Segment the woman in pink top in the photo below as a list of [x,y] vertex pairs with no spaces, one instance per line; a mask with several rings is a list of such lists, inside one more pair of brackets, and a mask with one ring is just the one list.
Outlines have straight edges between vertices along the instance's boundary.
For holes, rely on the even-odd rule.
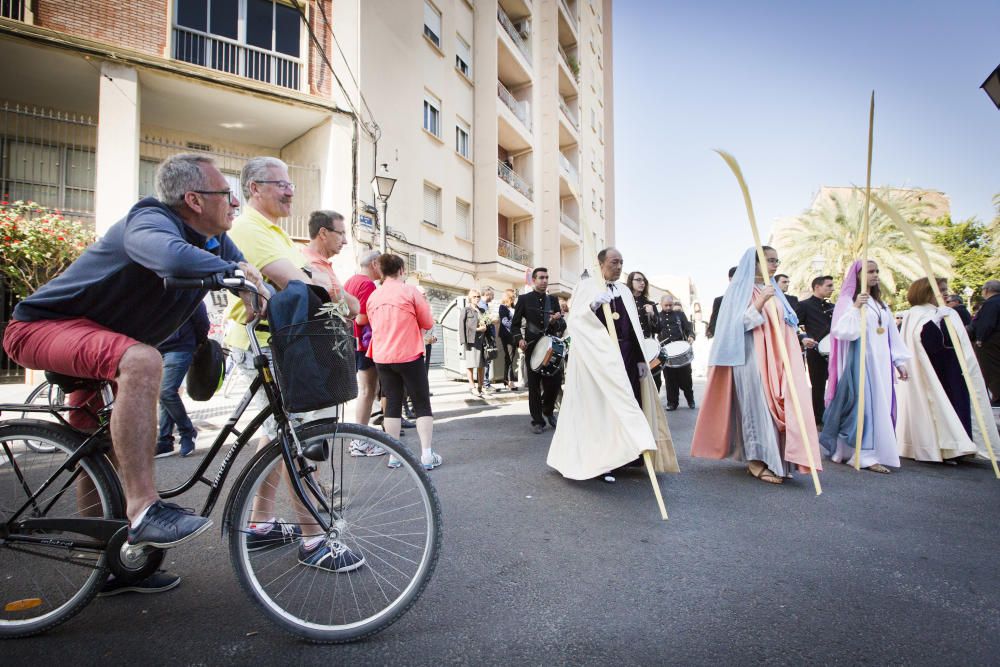
[[[375,363],[385,401],[383,428],[388,434],[399,439],[404,392],[410,396],[416,418],[416,429],[420,440],[422,452],[421,460],[426,470],[430,470],[442,464],[442,458],[431,449],[433,418],[430,404],[428,379],[424,364],[424,343],[422,331],[433,328],[434,321],[427,300],[417,288],[404,282],[404,260],[396,254],[382,254],[378,260],[383,279],[381,287],[371,294],[366,305],[372,335],[368,353]],[[394,469],[401,463],[391,456],[387,466]]]

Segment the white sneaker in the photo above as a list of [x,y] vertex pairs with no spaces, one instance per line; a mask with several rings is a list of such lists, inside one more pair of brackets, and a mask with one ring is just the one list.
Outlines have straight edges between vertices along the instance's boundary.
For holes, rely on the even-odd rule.
[[362,442],[358,440],[352,440],[349,449],[351,457],[374,457],[381,456],[386,454],[386,450],[378,445],[368,441]]
[[430,451],[422,454],[421,461],[425,470],[431,470],[441,465],[443,461],[441,456],[434,452]]

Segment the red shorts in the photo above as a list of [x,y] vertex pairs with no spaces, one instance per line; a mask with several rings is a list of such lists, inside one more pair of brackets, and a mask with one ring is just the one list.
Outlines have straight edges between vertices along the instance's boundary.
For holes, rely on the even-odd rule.
[[[43,320],[28,322],[13,320],[7,325],[2,345],[9,357],[23,367],[55,372],[75,377],[111,381],[117,377],[119,364],[127,349],[140,342],[84,318],[58,320]],[[67,397],[70,405],[86,406],[93,412],[102,407],[99,394],[90,391],[76,392]],[[96,422],[91,415],[80,414],[84,411],[73,411],[67,419],[77,428],[95,427]]]

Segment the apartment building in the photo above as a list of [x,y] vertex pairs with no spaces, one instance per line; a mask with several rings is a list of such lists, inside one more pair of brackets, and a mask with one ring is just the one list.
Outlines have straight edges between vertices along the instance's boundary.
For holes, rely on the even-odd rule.
[[[334,31],[349,63],[361,92],[355,101],[365,120],[378,125],[378,142],[363,137],[358,166],[364,183],[377,172],[398,179],[388,203],[388,246],[409,258],[411,277],[424,286],[436,311],[474,286],[523,289],[534,266],[548,267],[554,292],[570,294],[583,269],[596,264],[596,251],[613,241],[614,225],[610,0],[365,0],[349,20],[334,16]],[[355,230],[360,244],[377,244],[376,228],[361,223]]]

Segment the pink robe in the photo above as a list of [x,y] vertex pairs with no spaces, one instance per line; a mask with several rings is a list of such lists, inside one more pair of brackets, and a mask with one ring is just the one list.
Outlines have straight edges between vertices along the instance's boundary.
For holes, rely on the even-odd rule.
[[[766,304],[763,312],[765,323],[753,329],[754,355],[762,381],[767,405],[778,431],[784,442],[783,460],[796,464],[804,473],[810,469],[806,446],[811,447],[817,471],[822,469],[816,426],[799,343],[794,330],[785,323],[770,304]],[[696,424],[691,450],[693,457],[723,459],[730,455],[731,429],[731,414],[734,407],[735,393],[731,366],[711,366],[708,373],[706,389]],[[803,436],[791,405],[786,405],[786,397],[790,388],[797,392],[807,432]],[[790,360],[790,376],[784,372],[776,335],[783,335]],[[754,296],[760,291],[755,287]]]

